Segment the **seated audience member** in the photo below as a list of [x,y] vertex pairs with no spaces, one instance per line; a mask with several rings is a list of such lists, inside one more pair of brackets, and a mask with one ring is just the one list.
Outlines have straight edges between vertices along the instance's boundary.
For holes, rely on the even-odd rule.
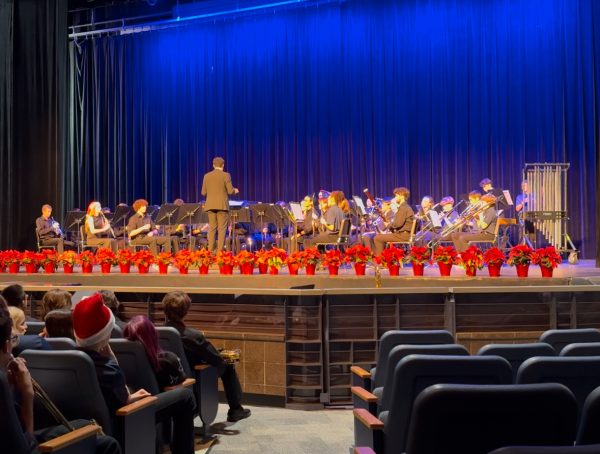
[[51,350],[51,346],[41,337],[37,335],[26,335],[27,326],[24,314],[22,310],[11,305],[8,309],[12,324],[12,335],[16,336],[13,345],[12,352],[16,357],[23,351],[28,349],[37,350]]
[[12,322],[12,326],[13,334],[20,335],[24,335],[27,330],[27,326],[24,313],[19,307],[10,306],[8,308],[9,312]]
[[[62,425],[51,428],[47,428],[34,432],[34,391],[31,377],[24,360],[20,358],[15,358],[12,354],[12,347],[18,338],[13,333],[12,322],[4,299],[0,296],[0,371],[6,374],[9,384],[13,391],[15,409],[20,421],[24,437],[32,452],[37,452],[37,443],[41,443],[66,433],[67,429]],[[96,454],[120,454],[121,450],[119,445],[113,438],[105,436],[97,436],[96,447]],[[89,424],[89,421],[78,420],[71,423],[77,428]],[[2,446],[2,452],[10,452],[10,447]]]
[[114,292],[109,290],[100,290],[99,292],[102,296],[104,304],[110,309],[114,316],[116,325],[123,330],[127,324],[127,322],[123,320],[122,313],[122,307]]
[[70,293],[64,290],[58,289],[51,289],[45,293],[42,299],[42,304],[41,317],[42,321],[50,311],[57,310],[70,310],[72,306],[71,295]]
[[[27,309],[27,301],[28,297],[24,290],[22,286],[18,284],[14,284],[8,286],[3,289],[1,294],[5,299],[8,306],[12,306],[17,307],[21,309],[25,312]],[[26,321],[36,321],[36,319],[31,317],[26,316]]]
[[[113,314],[103,303],[102,295],[97,293],[80,301],[73,310],[73,327],[76,341],[81,350],[90,356],[94,363],[98,380],[106,403],[110,413],[114,415],[117,409],[136,400],[150,395],[146,390],[142,389],[130,394],[126,386],[126,379],[109,345],[110,336],[115,324]],[[195,403],[192,390],[188,388],[180,388],[157,395],[156,422],[164,422],[173,421],[173,432],[171,450],[172,454],[194,454],[193,422]]]
[[232,423],[248,417],[252,414],[249,409],[244,409],[241,404],[242,390],[234,365],[226,363],[216,349],[205,337],[203,333],[195,329],[186,327],[184,320],[192,301],[186,293],[179,291],[167,293],[162,301],[166,319],[165,326],[174,327],[180,333],[188,361],[190,365],[209,364],[217,368],[218,373],[222,380],[229,407],[227,420]]
[[48,313],[45,318],[45,326],[44,335],[49,338],[64,337],[75,340],[73,331],[72,314],[70,310],[53,310]]

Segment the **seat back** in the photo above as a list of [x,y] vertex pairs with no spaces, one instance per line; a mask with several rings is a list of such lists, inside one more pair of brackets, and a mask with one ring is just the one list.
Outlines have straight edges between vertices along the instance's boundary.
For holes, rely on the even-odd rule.
[[585,400],[592,391],[600,385],[600,357],[538,357],[528,359],[521,365],[517,374],[517,384],[542,383],[561,383],[571,390],[575,396],[580,412],[583,407]]
[[3,452],[18,454],[29,454],[30,452],[26,439],[17,414],[15,409],[13,395],[6,376],[4,372],[0,369],[0,436],[2,440],[2,446]]
[[558,354],[567,345],[573,343],[579,343],[600,342],[600,331],[592,328],[585,329],[562,329],[548,330],[541,334],[539,341],[547,343],[553,346]]
[[38,230],[37,231],[37,227],[35,230],[36,241],[38,252],[42,250],[43,249],[52,249],[56,250],[56,246],[52,245],[42,245]]
[[478,351],[477,355],[484,356],[490,356],[490,355],[503,357],[510,363],[513,371],[513,383],[516,382],[516,378],[519,367],[524,361],[532,357],[541,356],[556,356],[556,352],[552,346],[544,343],[527,343],[523,344],[489,344],[484,346]]
[[45,323],[44,322],[32,321],[27,321],[27,330],[26,334],[29,335],[38,335],[42,332],[45,327]]
[[46,338],[46,340],[53,350],[77,350],[78,348],[76,342],[70,338],[66,337],[55,337],[53,338]]
[[[412,413],[415,400],[421,391],[430,386],[443,383],[472,384],[512,384],[512,371],[510,365],[505,359],[499,357],[410,355],[401,360],[396,366],[394,375],[391,401],[384,428],[384,444],[387,452],[404,452]],[[388,446],[393,447],[394,451],[388,451]]]
[[412,454],[480,454],[508,445],[572,445],[576,427],[577,406],[573,395],[567,388],[559,384],[515,385],[472,385],[442,384],[429,387],[420,394],[416,400],[408,440],[406,452]]
[[584,402],[576,440],[576,445],[596,444],[600,443],[600,433],[598,429],[600,426],[600,386],[590,393]]
[[116,357],[119,365],[125,374],[127,385],[137,390],[143,388],[153,395],[157,395],[160,391],[155,373],[149,361],[145,350],[143,346],[140,342],[121,339],[111,338],[109,342],[110,346]]
[[[26,350],[21,355],[25,360],[32,377],[36,380],[67,419],[71,420],[80,419],[94,419],[103,429],[105,433],[109,435],[113,433],[109,412],[100,389],[93,360],[85,353],[80,351],[46,351]],[[34,413],[34,427],[46,427],[56,425],[56,421],[36,398]]]
[[342,221],[340,227],[338,239],[338,243],[341,244],[346,244],[349,242],[352,225],[351,220],[350,218],[345,217]]
[[380,338],[378,351],[377,364],[372,378],[373,384],[372,388],[383,386],[388,369],[387,367],[388,357],[391,350],[398,345],[422,345],[445,344],[454,344],[454,339],[452,334],[444,330],[391,330],[384,333]]
[[510,446],[497,449],[487,454],[600,454],[600,447],[599,443],[594,445],[580,446]]
[[123,331],[121,327],[115,324],[111,332],[111,338],[116,339],[123,338]]
[[600,356],[600,342],[590,342],[588,343],[574,343],[566,345],[560,352],[560,356]]
[[388,356],[386,376],[383,381],[383,390],[378,407],[378,412],[388,410],[391,402],[394,387],[393,383],[396,365],[405,357],[412,354],[449,356],[469,356],[469,352],[464,346],[457,344],[442,344],[438,345],[399,345],[394,347],[390,352]]
[[192,369],[188,363],[181,337],[178,331],[172,327],[156,327],[159,338],[159,343],[162,349],[172,352],[180,358],[182,366],[187,377],[193,377]]

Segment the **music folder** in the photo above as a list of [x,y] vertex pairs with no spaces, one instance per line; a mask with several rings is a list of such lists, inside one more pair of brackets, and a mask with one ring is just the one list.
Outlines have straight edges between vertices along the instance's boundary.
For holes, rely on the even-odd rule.
[[304,217],[302,211],[302,209],[300,203],[296,202],[290,202],[289,205],[292,213],[296,222],[298,222],[303,221]]

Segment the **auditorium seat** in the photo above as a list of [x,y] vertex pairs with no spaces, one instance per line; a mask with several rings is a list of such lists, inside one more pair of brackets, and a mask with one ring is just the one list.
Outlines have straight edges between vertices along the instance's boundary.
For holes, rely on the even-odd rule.
[[584,403],[578,430],[576,442],[577,445],[600,444],[600,387],[597,387],[588,395]]
[[405,357],[412,354],[438,355],[449,356],[468,356],[469,352],[464,346],[456,344],[442,344],[438,345],[396,345],[390,352],[388,356],[386,375],[383,381],[383,386],[374,388],[372,393],[359,387],[351,387],[353,398],[354,408],[367,408],[371,414],[377,415],[382,411],[388,410],[393,390],[393,384],[395,369],[396,365]]
[[[41,386],[67,419],[93,419],[102,427],[104,432],[117,438],[124,454],[146,454],[155,451],[155,411],[156,397],[150,396],[118,409],[115,415],[110,415],[99,386],[93,361],[86,353],[79,351],[42,351],[26,350],[22,355],[32,376]],[[34,427],[47,427],[56,424],[54,418],[36,401]]]
[[516,383],[516,378],[519,367],[527,359],[538,356],[556,356],[556,352],[553,347],[545,343],[539,343],[511,344],[489,344],[484,346],[478,351],[477,355],[484,356],[494,355],[503,357],[511,364],[513,371],[513,382]]
[[181,360],[182,365],[187,376],[195,379],[194,391],[198,408],[199,416],[203,424],[203,431],[202,435],[206,438],[210,436],[210,427],[216,417],[218,410],[219,399],[218,388],[218,373],[216,368],[208,364],[196,365],[192,368],[188,362],[179,332],[174,327],[156,327],[158,333],[160,346],[166,351],[170,351],[177,355]]
[[404,451],[415,399],[421,391],[429,386],[442,383],[479,384],[512,384],[512,373],[510,365],[506,360],[500,357],[409,355],[401,360],[395,368],[391,401],[389,405],[389,411],[383,411],[376,417],[364,409],[354,409],[355,446],[371,447],[379,454],[383,453],[388,454]]
[[539,341],[552,345],[556,352],[560,353],[565,346],[572,343],[579,343],[600,342],[600,331],[593,328],[587,328],[583,329],[560,329],[548,330],[541,334]]
[[113,339],[116,339],[123,338],[123,332],[122,328],[115,324],[111,332],[111,336],[109,336]]
[[600,356],[600,342],[590,342],[588,343],[572,343],[565,346],[560,352],[560,356]]
[[392,348],[400,344],[415,345],[442,344],[454,344],[454,339],[452,334],[444,330],[391,330],[386,332],[380,337],[378,351],[376,368],[374,366],[369,372],[358,366],[352,366],[351,369],[353,380],[352,385],[359,386],[369,391],[372,389],[383,386],[383,382],[386,376],[388,355]]
[[487,454],[600,454],[600,444],[595,445],[579,446],[512,446],[500,448],[493,451]]
[[29,335],[38,335],[43,331],[45,327],[45,323],[44,322],[32,321],[27,321],[27,329],[26,334]]
[[46,338],[46,340],[53,350],[77,350],[78,348],[76,342],[70,338],[66,337],[52,337],[50,338]]
[[574,395],[578,404],[579,412],[581,412],[585,401],[589,394],[600,385],[600,357],[537,357],[526,360],[520,367],[517,376],[517,384],[542,383],[561,383],[568,387]]
[[564,385],[552,383],[531,385],[476,385],[442,384],[428,387],[416,398],[406,448],[406,454],[480,454],[508,445],[572,445],[576,429],[577,405],[573,395]]

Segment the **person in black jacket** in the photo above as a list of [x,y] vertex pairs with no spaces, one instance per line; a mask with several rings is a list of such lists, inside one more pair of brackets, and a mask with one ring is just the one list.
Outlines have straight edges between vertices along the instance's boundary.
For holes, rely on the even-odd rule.
[[191,299],[186,293],[179,291],[167,293],[162,301],[166,319],[165,326],[174,327],[180,333],[187,358],[190,365],[209,364],[217,368],[218,373],[222,381],[229,408],[227,419],[230,422],[235,422],[250,416],[250,410],[243,408],[241,404],[242,390],[234,365],[226,363],[212,344],[207,340],[202,332],[186,326],[183,320],[187,314],[191,304]]

